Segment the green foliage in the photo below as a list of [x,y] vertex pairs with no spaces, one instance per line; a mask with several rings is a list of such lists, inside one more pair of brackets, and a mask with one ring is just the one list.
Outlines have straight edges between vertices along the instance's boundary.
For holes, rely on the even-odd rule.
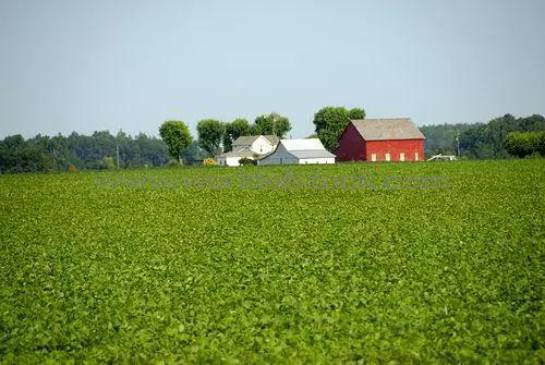
[[522,158],[530,155],[539,153],[543,156],[545,156],[545,132],[512,132],[507,135],[505,142],[505,147],[509,154]]
[[257,161],[254,159],[244,157],[239,160],[240,165],[245,166],[253,166],[257,165]]
[[275,135],[281,138],[283,138],[292,128],[288,118],[280,115],[274,112],[267,115],[263,115],[259,116],[255,119],[255,123],[252,129],[255,135]]
[[353,108],[348,111],[349,116],[349,119],[352,120],[360,120],[365,119],[366,113],[365,115],[365,110],[361,108]]
[[[465,161],[449,164],[344,164],[321,166],[271,166],[261,169],[145,169],[95,173],[2,175],[0,188],[0,362],[9,364],[88,363],[153,363],[310,364],[357,363],[409,364],[413,363],[496,364],[542,363],[545,355],[545,195],[545,159],[531,160]],[[395,188],[394,181],[422,182],[433,177],[445,178],[445,186]],[[341,188],[344,180],[365,182],[368,188]]]
[[172,121],[165,121],[159,129],[159,132],[161,137],[168,147],[169,152],[171,157],[180,161],[180,164],[182,161],[181,157],[183,151],[190,146],[192,142],[192,138],[187,125],[182,121]]
[[457,136],[474,126],[470,124],[466,124],[460,123],[458,124],[445,124],[424,126],[419,128],[426,138],[425,145],[425,152],[427,156],[430,156],[438,154],[451,155],[458,155],[457,146]]
[[182,152],[182,157],[183,161],[187,164],[194,165],[200,165],[204,159],[208,158],[208,153],[202,149],[199,145],[198,141],[194,141],[189,147]]
[[116,162],[112,157],[108,156],[107,156],[103,158],[103,162],[106,169],[112,169],[116,168]]
[[221,146],[222,142],[225,132],[225,127],[220,121],[213,119],[206,119],[198,122],[197,127],[198,136],[199,144],[208,154],[213,156],[219,154],[221,151]]
[[251,135],[253,131],[247,119],[242,118],[238,118],[231,122],[225,124],[225,134],[223,139],[224,151],[227,152],[232,150],[232,144],[238,137],[243,136]]
[[428,156],[440,153],[445,154],[457,154],[457,145],[456,136],[459,135],[460,148],[462,156],[467,158],[484,159],[493,159],[509,157],[509,152],[507,148],[507,138],[510,133],[515,132],[530,132],[545,131],[545,118],[540,115],[534,115],[522,118],[517,118],[507,113],[504,117],[495,118],[485,124],[481,123],[472,124],[466,123],[437,125],[433,125],[421,127],[421,130],[426,137],[426,153]]
[[182,166],[179,161],[180,160],[174,159],[170,159],[165,165],[165,167],[170,168],[175,168],[182,167]]
[[315,126],[315,131],[325,148],[334,153],[337,146],[338,139],[352,118],[353,119],[365,119],[365,111],[362,109],[354,108],[349,111],[344,107],[338,107],[328,106],[321,109],[316,113],[315,113],[313,122]]

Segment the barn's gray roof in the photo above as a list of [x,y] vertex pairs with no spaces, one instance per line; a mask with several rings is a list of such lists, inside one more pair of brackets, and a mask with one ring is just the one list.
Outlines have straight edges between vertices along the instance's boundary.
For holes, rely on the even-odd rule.
[[314,158],[335,158],[335,155],[326,150],[293,150],[288,152],[299,159]]
[[351,121],[361,136],[367,141],[378,140],[393,140],[416,139],[425,139],[424,136],[412,121],[408,118],[391,118],[389,119],[375,119],[353,120]]

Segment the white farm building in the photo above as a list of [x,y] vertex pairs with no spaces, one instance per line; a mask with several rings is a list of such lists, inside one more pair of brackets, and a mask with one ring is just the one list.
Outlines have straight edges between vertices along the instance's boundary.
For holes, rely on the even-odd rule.
[[218,164],[222,166],[240,166],[240,159],[245,158],[254,160],[274,151],[279,141],[279,137],[272,135],[257,135],[255,136],[240,136],[233,142],[232,151],[223,153],[217,157]]
[[283,139],[272,153],[258,160],[258,165],[289,164],[335,164],[335,155],[327,151],[322,144],[319,139],[315,138],[309,139]]

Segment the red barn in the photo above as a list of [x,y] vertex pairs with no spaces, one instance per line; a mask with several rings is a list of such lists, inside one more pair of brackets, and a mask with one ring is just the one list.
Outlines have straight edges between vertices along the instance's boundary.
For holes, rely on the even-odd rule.
[[409,118],[397,118],[393,119],[374,119],[352,120],[343,132],[339,138],[336,153],[337,160],[342,161],[354,161],[358,160],[369,161],[419,161],[424,159],[424,147],[425,137]]

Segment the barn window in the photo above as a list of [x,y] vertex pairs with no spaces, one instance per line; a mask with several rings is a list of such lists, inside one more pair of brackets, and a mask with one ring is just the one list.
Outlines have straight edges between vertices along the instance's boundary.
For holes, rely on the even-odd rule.
[[390,161],[390,153],[386,153],[385,155],[385,159],[386,161]]
[[399,160],[401,161],[405,161],[405,153],[400,153]]
[[371,159],[374,163],[376,160],[376,154],[374,153],[372,154],[371,155]]
[[419,156],[418,152],[415,152],[415,161],[418,161],[419,160]]

